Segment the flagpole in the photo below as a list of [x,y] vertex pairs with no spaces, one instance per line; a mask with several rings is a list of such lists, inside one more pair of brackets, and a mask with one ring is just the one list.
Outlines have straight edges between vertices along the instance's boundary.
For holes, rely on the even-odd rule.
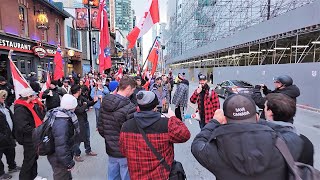
[[147,62],[150,54],[152,50],[152,48],[153,48],[156,41],[159,37],[160,36],[156,36],[156,37],[153,43],[151,48],[150,49],[147,57],[143,64],[142,68],[140,68],[140,75],[142,72],[142,70]]

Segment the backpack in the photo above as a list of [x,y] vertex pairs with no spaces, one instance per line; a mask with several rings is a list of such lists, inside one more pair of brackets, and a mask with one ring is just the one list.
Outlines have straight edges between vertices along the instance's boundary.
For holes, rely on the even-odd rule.
[[289,171],[288,176],[288,180],[319,180],[320,178],[320,171],[309,165],[303,163],[297,162],[295,162],[286,144],[282,139],[278,137],[276,141],[276,146],[281,153],[285,160],[287,164]]
[[53,137],[52,130],[52,126],[54,122],[55,118],[55,116],[53,112],[53,110],[52,110],[48,112],[49,114],[48,118],[46,118],[42,124],[33,130],[32,136],[33,142],[35,146],[37,154],[41,156],[44,156],[53,154],[55,151],[54,139]]

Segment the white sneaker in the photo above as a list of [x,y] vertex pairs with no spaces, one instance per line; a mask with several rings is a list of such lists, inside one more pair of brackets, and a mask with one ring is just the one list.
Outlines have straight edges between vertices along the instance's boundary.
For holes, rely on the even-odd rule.
[[44,178],[40,176],[38,176],[33,180],[47,180],[47,178]]

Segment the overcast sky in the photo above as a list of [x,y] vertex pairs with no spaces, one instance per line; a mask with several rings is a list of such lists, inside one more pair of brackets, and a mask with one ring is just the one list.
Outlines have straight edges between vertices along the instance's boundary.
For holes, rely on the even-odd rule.
[[[132,7],[135,11],[135,13],[137,17],[137,23],[139,22],[146,8],[148,1],[149,0],[132,0]],[[151,48],[153,40],[152,37],[152,30],[150,30],[147,34],[143,36],[143,57],[145,61],[145,57],[146,58],[150,48]],[[160,22],[167,22],[166,17],[166,4],[167,0],[159,0],[160,16]]]

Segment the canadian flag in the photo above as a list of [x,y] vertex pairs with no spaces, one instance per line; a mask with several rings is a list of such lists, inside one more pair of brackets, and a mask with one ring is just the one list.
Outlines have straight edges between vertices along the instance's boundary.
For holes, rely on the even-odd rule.
[[12,75],[13,82],[15,94],[16,99],[18,99],[20,97],[19,95],[22,89],[27,88],[31,88],[30,86],[20,72],[16,66],[11,59],[11,57],[9,58],[10,60],[10,67]]
[[149,0],[148,5],[143,17],[142,17],[140,21],[128,35],[127,38],[129,42],[128,48],[130,49],[134,47],[135,44],[137,39],[141,37],[149,31],[152,27],[152,26],[160,21],[159,14],[159,9],[158,0]]
[[152,77],[156,71],[158,63],[159,55],[159,53],[161,46],[158,38],[156,38],[156,39],[152,48],[152,49],[149,54],[147,59],[152,63],[152,67],[151,71]]
[[115,74],[116,80],[117,81],[119,82],[123,76],[123,70],[122,66],[120,66],[118,72]]

